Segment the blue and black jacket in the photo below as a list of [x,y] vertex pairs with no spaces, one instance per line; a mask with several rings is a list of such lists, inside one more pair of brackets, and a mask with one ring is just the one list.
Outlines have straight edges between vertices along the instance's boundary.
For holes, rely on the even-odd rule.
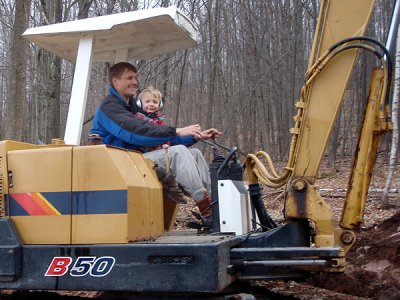
[[102,137],[103,144],[134,150],[141,150],[146,147],[151,147],[166,143],[170,143],[170,145],[177,145],[181,144],[189,146],[197,142],[192,136],[176,136],[176,128],[169,126],[162,126],[154,124],[145,119],[135,118],[135,114],[137,110],[135,105],[126,104],[126,102],[113,87],[110,87],[109,94],[103,101],[100,106],[96,110],[91,131],[92,134],[97,134]]

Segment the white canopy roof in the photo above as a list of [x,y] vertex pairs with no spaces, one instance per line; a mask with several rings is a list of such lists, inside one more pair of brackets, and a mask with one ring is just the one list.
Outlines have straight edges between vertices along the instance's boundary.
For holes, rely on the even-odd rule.
[[28,29],[23,33],[23,37],[36,45],[72,62],[76,61],[80,39],[86,35],[94,36],[93,52],[91,58],[92,62],[114,61],[118,51],[127,51],[127,58],[144,59],[153,57],[178,50],[196,46],[198,42],[198,32],[195,25],[175,7],[168,7],[122,13],[78,20],[33,28]]

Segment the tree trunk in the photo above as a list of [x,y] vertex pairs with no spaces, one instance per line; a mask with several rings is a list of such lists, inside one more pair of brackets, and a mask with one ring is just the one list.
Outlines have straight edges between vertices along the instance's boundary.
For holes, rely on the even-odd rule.
[[216,88],[217,76],[217,71],[219,48],[219,23],[220,7],[221,5],[219,1],[214,1],[212,0],[208,1],[209,31],[211,37],[209,47],[209,61],[211,64],[209,69],[208,92],[207,109],[209,110],[206,117],[205,127],[211,127],[213,120],[214,100]]
[[15,6],[15,17],[11,40],[10,53],[11,68],[9,72],[9,79],[8,94],[6,104],[5,122],[3,122],[2,131],[2,138],[9,139],[21,140],[23,131],[23,118],[24,104],[26,97],[26,80],[27,58],[27,43],[21,36],[23,32],[27,29],[30,13],[31,0],[27,1],[16,1]]
[[84,19],[88,17],[88,15],[91,3],[94,1],[92,0],[79,0],[78,5],[79,6],[78,19]]
[[[390,154],[388,175],[384,189],[381,199],[381,205],[384,209],[389,207],[389,196],[388,196],[391,185],[396,164],[397,160],[398,144],[398,107],[400,88],[400,29],[399,27],[397,34],[395,61],[395,73],[394,86],[392,108],[392,119],[393,125],[392,138],[392,142]],[[398,197],[397,204],[400,208],[400,197]]]
[[[36,119],[33,123],[37,125],[37,130],[32,142],[49,143],[51,139],[60,137],[60,105],[61,83],[61,59],[55,55],[40,49],[37,53],[36,57],[37,61],[37,86],[35,89],[34,107],[36,107]],[[40,6],[42,25],[57,23],[62,22],[62,0],[54,1],[41,1]]]
[[[61,83],[61,59],[55,55],[51,55],[50,58],[51,63],[49,76],[50,88],[51,92],[48,99],[49,103],[49,114],[48,116],[49,120],[46,137],[46,141],[49,143],[52,138],[56,138],[60,137],[60,105]],[[57,1],[52,1],[54,6],[54,23],[58,23],[62,21],[62,0],[55,0]]]

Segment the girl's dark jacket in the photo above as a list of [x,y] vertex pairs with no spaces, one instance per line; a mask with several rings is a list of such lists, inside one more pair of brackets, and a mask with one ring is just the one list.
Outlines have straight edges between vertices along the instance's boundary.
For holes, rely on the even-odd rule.
[[113,87],[111,87],[107,96],[96,110],[91,131],[92,134],[97,134],[102,137],[102,143],[105,144],[132,150],[139,150],[143,147],[151,146],[150,147],[168,143],[171,145],[177,145],[181,144],[189,146],[197,142],[192,136],[176,136],[176,128],[169,126],[161,126],[154,124],[148,120],[134,117],[137,110],[136,105],[128,105]]

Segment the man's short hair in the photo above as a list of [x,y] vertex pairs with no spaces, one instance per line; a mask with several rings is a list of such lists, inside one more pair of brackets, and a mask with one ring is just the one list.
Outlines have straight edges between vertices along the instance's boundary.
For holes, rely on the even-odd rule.
[[109,72],[109,79],[110,85],[114,85],[112,84],[112,80],[113,78],[117,78],[119,79],[127,70],[132,71],[135,73],[137,73],[137,68],[133,65],[127,62],[119,62],[110,67]]

